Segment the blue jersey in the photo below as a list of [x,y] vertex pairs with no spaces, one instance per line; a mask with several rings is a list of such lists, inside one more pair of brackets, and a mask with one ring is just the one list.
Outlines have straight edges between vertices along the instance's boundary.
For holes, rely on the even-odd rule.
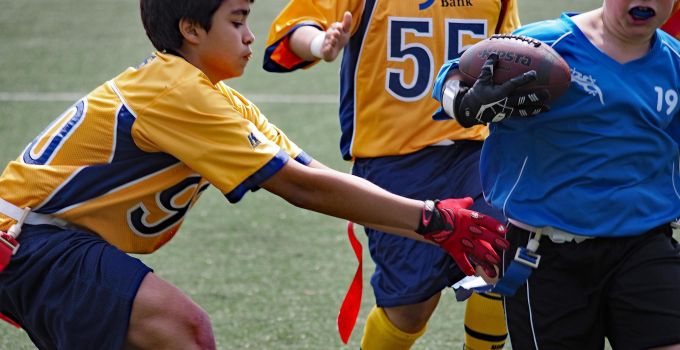
[[[567,93],[552,103],[550,111],[531,118],[512,118],[491,125],[489,138],[485,142],[481,159],[481,176],[486,199],[512,219],[537,227],[550,226],[577,234],[591,236],[627,236],[639,234],[680,217],[680,175],[678,145],[680,135],[680,44],[668,34],[657,29],[650,51],[641,58],[621,64],[606,55],[589,41],[567,14],[558,19],[540,22],[520,28],[514,33],[539,39],[552,46],[571,66],[572,83]],[[438,76],[434,97],[440,96],[442,83],[448,70],[458,65],[451,61]]]

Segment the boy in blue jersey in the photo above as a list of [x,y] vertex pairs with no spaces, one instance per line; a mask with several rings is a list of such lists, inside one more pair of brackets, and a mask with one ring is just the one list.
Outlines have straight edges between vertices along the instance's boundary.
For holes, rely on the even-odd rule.
[[250,46],[255,38],[246,24],[252,0],[141,0],[141,15],[147,35],[158,51],[137,68],[130,68],[89,93],[47,127],[0,176],[0,295],[0,314],[24,328],[39,349],[214,349],[216,345],[207,313],[179,290],[153,273],[149,267],[125,253],[151,253],[174,237],[190,207],[210,184],[217,187],[231,203],[239,201],[248,191],[263,188],[300,207],[370,225],[416,239],[435,242],[450,254],[491,265],[501,262],[493,249],[508,247],[503,237],[505,228],[495,220],[464,208],[473,204],[471,198],[436,201],[417,201],[394,195],[362,179],[334,171],[313,160],[264,117],[256,106],[220,81],[241,75],[252,53]]
[[504,211],[511,223],[508,234],[511,246],[504,258],[504,274],[511,275],[509,268],[519,246],[542,257],[531,275],[514,296],[506,296],[505,301],[511,342],[515,349],[602,349],[606,336],[614,349],[680,349],[680,246],[672,237],[670,224],[680,216],[680,175],[678,145],[680,135],[680,43],[658,28],[669,17],[675,1],[605,0],[601,8],[582,14],[564,14],[559,19],[541,22],[518,29],[515,33],[539,39],[559,52],[571,67],[572,83],[566,94],[553,102],[550,111],[528,118],[503,118],[482,107],[498,102],[494,94],[500,87],[492,84],[490,79],[496,58],[489,58],[481,76],[472,87],[460,86],[456,60],[449,62],[440,72],[433,96],[443,102],[440,114],[466,119],[466,110],[476,107],[490,124],[490,134],[482,150],[481,173],[485,196],[496,207]]

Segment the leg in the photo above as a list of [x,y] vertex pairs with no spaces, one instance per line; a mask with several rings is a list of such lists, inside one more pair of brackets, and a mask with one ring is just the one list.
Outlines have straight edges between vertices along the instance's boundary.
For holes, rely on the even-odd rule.
[[385,307],[384,311],[391,323],[401,330],[407,333],[416,333],[424,328],[435,309],[440,299],[441,293],[437,293],[429,299],[420,303],[390,307]]
[[[378,346],[369,348],[366,344],[390,344],[391,348],[408,349],[425,330],[428,321],[438,303],[440,291],[464,277],[451,258],[439,248],[409,240],[399,238],[369,229],[369,248],[373,259],[376,263],[376,270],[371,280],[376,297],[377,307],[369,315],[362,342],[364,350],[388,348]],[[367,159],[357,159],[352,172],[394,193],[413,198],[424,199],[472,196],[476,201],[473,208],[497,218],[502,215],[485,204],[481,191],[478,168],[479,153],[481,142],[461,142],[453,146],[443,147],[430,147],[405,156]],[[501,300],[494,300],[495,306],[476,304],[466,310],[469,315],[478,314],[473,318],[485,324],[494,323],[490,328],[476,324],[471,328],[480,331],[475,335],[484,335],[486,329],[505,328]],[[503,342],[478,341],[475,350],[502,348]],[[391,339],[409,339],[396,348]],[[494,319],[485,319],[491,309]],[[382,326],[384,331],[376,332]],[[506,331],[500,331],[501,336]]]
[[[606,281],[606,274],[618,258],[613,251],[610,258],[602,256],[603,249],[609,248],[598,239],[589,240],[581,243],[567,243],[557,244],[543,237],[537,252],[542,257],[539,266],[535,269],[527,282],[519,288],[515,296],[505,296],[505,305],[509,334],[513,349],[600,350],[604,348],[605,328],[604,324],[602,296]],[[511,225],[507,235],[511,247],[504,253],[504,263],[506,270],[518,246],[525,247],[533,234]]]
[[427,322],[435,308],[439,299],[440,293],[437,293],[435,296],[421,303],[394,307],[381,308],[376,306],[372,310],[367,319],[361,344],[361,350],[406,350],[410,349],[416,340],[425,333]]
[[367,229],[370,233],[369,248],[373,259],[376,263],[376,270],[371,279],[377,305],[370,313],[365,326],[362,341],[362,350],[388,349],[393,350],[410,349],[416,339],[424,334],[427,321],[438,303],[440,291],[458,279],[461,274],[451,259],[435,246]]
[[134,300],[126,341],[126,349],[215,349],[216,346],[209,317],[201,308],[174,286],[156,276],[154,273],[148,273],[142,282]]
[[128,329],[133,300],[142,281],[151,270],[140,261],[122,252],[92,233],[76,230],[63,230],[52,226],[42,225],[35,226],[25,225],[20,240],[21,246],[6,269],[0,275],[0,311],[19,323],[37,347],[43,349],[103,349],[119,350],[123,346]]
[[671,238],[671,231],[668,224],[640,236],[620,239],[627,243],[619,248],[623,253],[620,267],[613,276],[609,294],[608,333],[609,341],[614,349],[676,349],[680,348],[680,303],[678,299],[680,292],[680,245]]
[[465,350],[500,349],[504,347],[507,336],[507,330],[505,322],[505,315],[501,296],[496,294],[488,293],[473,293],[471,297],[467,300],[465,315]]

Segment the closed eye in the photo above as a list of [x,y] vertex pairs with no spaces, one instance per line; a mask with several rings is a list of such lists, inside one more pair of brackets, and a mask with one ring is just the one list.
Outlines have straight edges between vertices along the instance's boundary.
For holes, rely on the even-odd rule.
[[233,25],[237,28],[238,28],[245,24],[247,18],[251,10],[247,9],[237,9],[231,12],[231,18]]

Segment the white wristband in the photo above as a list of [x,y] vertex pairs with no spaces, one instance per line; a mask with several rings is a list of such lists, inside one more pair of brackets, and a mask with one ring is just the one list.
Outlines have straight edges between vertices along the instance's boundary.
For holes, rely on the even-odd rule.
[[310,45],[310,51],[312,55],[320,59],[323,58],[322,52],[321,52],[323,44],[325,39],[326,33],[322,31],[322,32],[319,33],[311,40]]
[[460,90],[460,81],[458,80],[451,79],[446,81],[442,97],[442,107],[446,114],[453,119],[456,119],[454,108],[454,104],[456,97]]

